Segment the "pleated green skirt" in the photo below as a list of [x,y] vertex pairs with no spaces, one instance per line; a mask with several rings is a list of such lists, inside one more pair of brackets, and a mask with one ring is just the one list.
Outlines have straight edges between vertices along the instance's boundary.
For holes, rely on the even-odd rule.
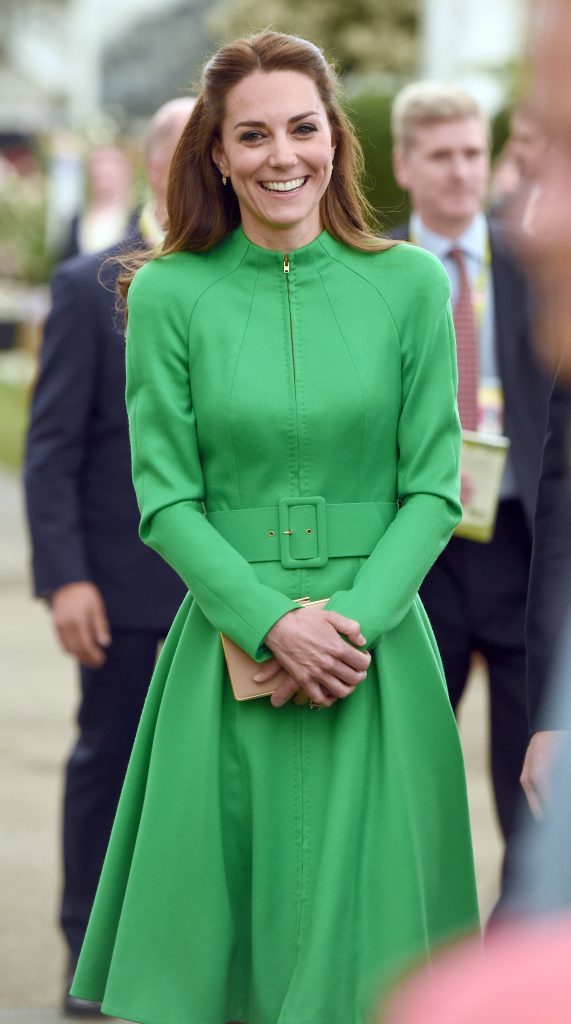
[[419,598],[400,625],[375,648],[368,677],[349,698],[317,712],[293,704],[275,710],[266,699],[240,704],[233,700],[218,634],[189,598],[181,607],[157,665],[141,721],[72,993],[103,1002],[103,1013],[147,1024],[223,1024],[230,1020],[253,1024],[364,1024],[397,971],[460,934],[477,927],[477,906],[462,757],[435,643]]

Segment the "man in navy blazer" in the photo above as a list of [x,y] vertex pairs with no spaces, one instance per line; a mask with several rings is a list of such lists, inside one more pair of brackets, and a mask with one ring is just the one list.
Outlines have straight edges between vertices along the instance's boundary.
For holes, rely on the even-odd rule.
[[521,795],[519,777],[528,739],[525,673],[525,614],[534,516],[550,381],[536,360],[532,338],[528,287],[509,247],[505,227],[487,220],[482,211],[489,171],[488,131],[485,120],[473,97],[459,86],[425,82],[406,87],[396,99],[393,111],[396,177],[411,195],[414,210],[406,230],[396,233],[434,252],[449,273],[454,307],[462,288],[469,289],[475,327],[479,374],[478,401],[491,392],[497,397],[496,425],[511,441],[502,487],[494,536],[488,545],[454,536],[424,582],[420,592],[427,609],[443,659],[451,701],[455,709],[465,688],[473,653],[479,652],[488,663],[490,686],[492,779],[500,824],[506,840],[512,832]]
[[[537,818],[542,818],[548,806],[555,758],[569,724],[565,719],[560,705],[565,702],[563,676],[568,674],[568,648],[564,656],[560,649],[571,624],[571,487],[569,453],[571,422],[571,393],[569,388],[571,359],[566,351],[560,367],[560,378],[555,383],[550,401],[536,512],[527,614],[527,678],[530,739],[524,762],[521,781],[531,810]],[[552,694],[553,676],[561,680]]]
[[[560,911],[571,906],[571,872],[569,864],[569,844],[571,837],[571,818],[568,795],[571,781],[571,483],[569,472],[569,445],[571,421],[571,394],[569,390],[571,358],[566,331],[569,305],[568,299],[561,331],[563,357],[560,366],[560,378],[555,383],[550,401],[536,512],[527,614],[527,672],[530,737],[522,772],[522,783],[531,811],[542,826],[521,828],[513,856],[515,868],[503,910],[508,914],[542,914]],[[569,165],[569,157],[565,154],[565,167]],[[568,264],[565,271],[571,284]]]
[[[527,616],[528,696],[530,732],[558,730],[559,724],[553,717],[554,708],[545,707],[545,698],[550,686],[554,658],[563,626],[571,605],[571,483],[569,475],[569,447],[571,423],[571,396],[568,385],[557,380],[550,398],[536,513]],[[540,798],[543,785],[539,780],[536,797]],[[533,798],[533,783],[529,795]],[[535,804],[534,810],[539,811],[539,806]]]
[[[138,538],[139,513],[131,478],[129,438],[125,401],[124,338],[115,298],[119,251],[159,242],[166,213],[166,192],[169,162],[195,101],[182,97],[165,105],[152,119],[144,154],[152,198],[141,216],[141,231],[130,235],[124,243],[98,255],[74,257],[60,265],[52,281],[52,307],[45,326],[38,377],[33,397],[25,463],[25,488],[32,545],[35,594],[48,600],[56,633],[62,647],[79,661],[81,697],[77,720],[79,732],[66,768],[63,820],[64,879],[60,921],[69,950],[68,981],[72,974],[83,940],[128,760],[160,641],[165,637],[185,592],[182,580]],[[97,1005],[70,998],[67,983],[63,1007],[68,1014],[100,1016]]]

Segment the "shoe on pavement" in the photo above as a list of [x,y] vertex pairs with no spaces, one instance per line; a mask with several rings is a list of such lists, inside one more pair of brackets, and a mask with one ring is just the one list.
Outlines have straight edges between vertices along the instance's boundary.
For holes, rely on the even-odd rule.
[[88,1000],[77,997],[70,994],[70,990],[77,965],[77,959],[70,956],[66,972],[64,993],[62,1003],[62,1011],[64,1016],[87,1019],[90,1018],[97,1018],[101,1021],[101,1003]]
[[84,1018],[84,1019],[93,1018],[97,1018],[101,1021],[101,1003],[90,1001],[73,996],[67,991],[64,995],[62,1007],[63,1015],[67,1017]]

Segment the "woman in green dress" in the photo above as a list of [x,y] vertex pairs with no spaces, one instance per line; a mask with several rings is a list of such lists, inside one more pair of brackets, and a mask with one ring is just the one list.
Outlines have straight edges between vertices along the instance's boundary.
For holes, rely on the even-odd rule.
[[[128,293],[127,398],[142,537],[178,571],[190,590],[171,628],[150,687],[72,993],[103,1002],[103,1012],[148,1024],[365,1024],[378,994],[402,965],[477,925],[477,909],[461,750],[434,639],[416,590],[459,519],[459,427],[456,408],[455,346],[445,272],[428,253],[375,236],[358,183],[359,145],[339,105],[333,72],[316,46],[293,37],[268,32],[224,46],[205,68],[202,90],[175,155],[170,176],[168,230],[162,253],[137,270]],[[222,631],[259,663],[262,680],[284,667],[287,675],[272,697],[241,703],[233,698],[220,641]],[[299,608],[296,598],[328,599],[326,607]],[[292,700],[298,690],[310,703]]]

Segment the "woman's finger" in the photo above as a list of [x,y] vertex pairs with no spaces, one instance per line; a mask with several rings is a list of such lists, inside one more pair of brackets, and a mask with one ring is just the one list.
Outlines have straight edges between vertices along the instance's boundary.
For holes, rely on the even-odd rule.
[[324,687],[337,697],[343,698],[348,695],[348,691],[352,692],[367,676],[367,672],[356,673],[349,670],[340,663],[330,672],[321,674],[317,680],[320,686]]
[[315,689],[310,695],[311,703],[320,707],[330,707],[339,698],[327,688],[326,685],[316,684]]
[[[336,701],[336,696],[324,689],[316,682],[312,681],[303,685],[303,691],[307,696],[310,702],[320,707],[328,707]],[[274,707],[281,707],[291,699],[300,689],[299,685],[292,677],[287,676],[274,693],[271,698],[271,702]]]
[[282,667],[276,658],[272,658],[260,665],[252,677],[255,682],[260,683],[265,683],[274,678],[282,669]]
[[343,640],[341,647],[334,649],[334,657],[354,671],[358,672],[367,671],[371,662],[371,656],[369,652],[360,650]]
[[336,654],[333,654],[324,659],[321,670],[314,672],[315,679],[320,683],[324,683],[326,677],[334,677],[347,685],[354,687],[366,678],[370,663],[370,661],[361,660],[357,666],[348,663],[344,660],[340,660]]
[[278,687],[271,697],[271,703],[274,707],[279,708],[289,701],[298,690],[299,688],[297,683],[288,675]]
[[367,642],[362,632],[359,623],[336,612],[325,609],[323,613],[336,630],[358,646],[362,646]]

